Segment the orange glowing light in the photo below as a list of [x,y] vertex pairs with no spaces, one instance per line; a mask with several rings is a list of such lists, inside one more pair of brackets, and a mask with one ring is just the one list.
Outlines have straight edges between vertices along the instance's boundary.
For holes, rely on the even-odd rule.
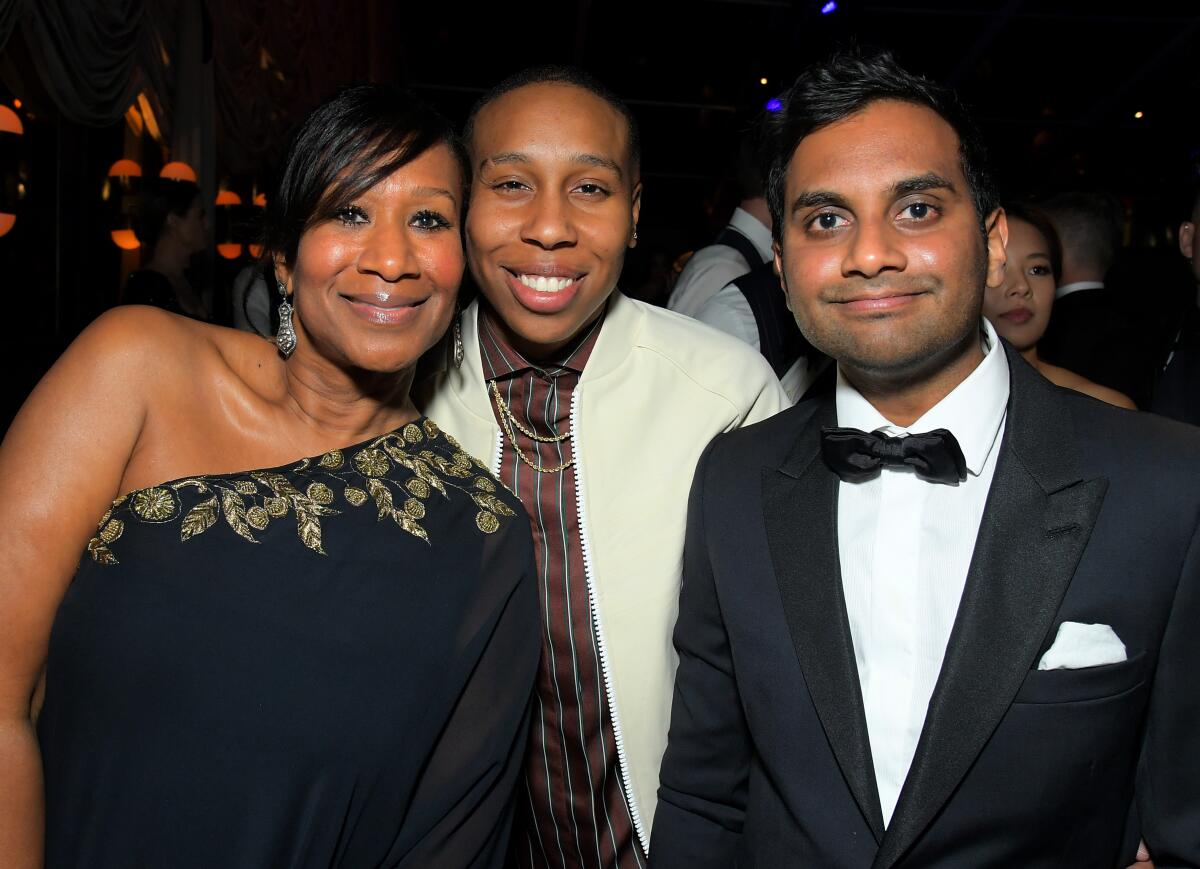
[[242,248],[242,244],[232,243],[223,243],[216,246],[217,251],[220,256],[226,259],[233,260],[241,256]]
[[19,98],[13,100],[13,104],[14,108],[18,109],[22,109],[23,103]]
[[1144,117],[1144,113],[1142,111],[1138,111],[1134,113],[1135,120],[1136,119],[1140,119]]
[[24,132],[22,123],[18,115],[11,109],[6,106],[0,105],[0,132],[5,132],[20,135]]
[[260,192],[252,198],[253,205],[266,208],[267,204],[267,199],[265,193]]
[[256,259],[261,257],[263,252],[263,246],[258,244],[250,244],[247,248],[252,257],[256,258]]
[[116,245],[123,250],[134,250],[140,248],[140,242],[132,229],[119,229],[111,231],[111,238]]
[[138,177],[142,177],[142,170],[139,164],[133,160],[124,158],[113,163],[108,172],[109,177],[117,177],[121,178]]
[[9,213],[0,213],[0,237],[6,235],[12,228],[16,221],[16,215]]
[[215,206],[233,206],[240,205],[242,201],[241,197],[235,192],[227,190],[222,190],[216,195]]
[[197,183],[197,176],[195,172],[187,163],[180,161],[174,161],[166,164],[160,172],[160,177],[172,180],[185,181]]

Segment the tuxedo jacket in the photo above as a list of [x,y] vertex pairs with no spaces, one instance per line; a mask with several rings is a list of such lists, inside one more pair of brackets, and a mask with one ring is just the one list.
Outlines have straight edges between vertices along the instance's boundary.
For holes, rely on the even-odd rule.
[[[820,429],[837,423],[831,392],[712,443],[699,464],[691,495],[683,581],[675,641],[680,660],[650,856],[653,869],[820,867],[1048,867],[1124,867],[1133,860],[1139,835],[1145,837],[1158,867],[1200,865],[1200,429],[1110,406],[1046,382],[1007,346],[1012,388],[998,460],[957,615],[911,767],[889,826],[884,829],[841,579],[836,521],[839,480],[820,458]],[[1040,671],[1035,667],[1063,621],[1110,624],[1127,648],[1126,661],[1084,669]]]

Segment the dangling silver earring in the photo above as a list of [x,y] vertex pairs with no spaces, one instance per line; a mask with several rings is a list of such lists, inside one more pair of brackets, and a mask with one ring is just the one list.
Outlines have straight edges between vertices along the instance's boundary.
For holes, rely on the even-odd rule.
[[461,368],[465,355],[464,345],[462,340],[461,319],[461,313],[456,306],[455,315],[452,328],[453,349],[455,368]]
[[282,281],[277,281],[277,286],[282,297],[278,310],[279,318],[279,326],[275,340],[278,350],[285,360],[290,357],[296,346],[297,339],[292,320],[293,307],[289,302],[285,286]]

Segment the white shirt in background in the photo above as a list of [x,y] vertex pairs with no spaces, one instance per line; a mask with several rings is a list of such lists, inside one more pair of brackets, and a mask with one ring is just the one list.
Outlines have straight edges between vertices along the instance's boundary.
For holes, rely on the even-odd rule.
[[[668,309],[693,317],[705,302],[734,279],[750,271],[758,263],[748,263],[737,250],[729,246],[713,244],[700,249],[689,259],[676,282],[668,302]],[[769,228],[743,209],[736,208],[728,224],[749,240],[765,262],[773,257],[771,233]]]

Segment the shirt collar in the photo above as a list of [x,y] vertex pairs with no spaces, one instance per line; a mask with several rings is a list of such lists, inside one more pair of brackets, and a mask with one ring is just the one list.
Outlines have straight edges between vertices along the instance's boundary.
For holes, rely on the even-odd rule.
[[748,212],[738,207],[733,214],[728,224],[745,236],[752,244],[765,262],[773,258],[772,238],[770,229],[759,220]]
[[531,362],[522,353],[511,346],[504,336],[503,331],[495,326],[495,315],[488,306],[481,303],[479,317],[479,341],[485,380],[503,378],[529,370],[533,370],[545,376],[556,376],[568,371],[581,375],[600,332],[605,315],[603,311],[584,332],[564,348],[553,359],[540,363]]
[[838,367],[835,397],[838,425],[868,431],[882,430],[892,436],[945,428],[953,434],[963,452],[969,472],[978,477],[998,441],[1007,408],[1010,389],[1008,364],[1004,349],[990,323],[985,318],[982,322],[986,354],[982,362],[952,391],[909,427],[898,426],[888,420],[853,387]]
[[1083,290],[1098,289],[1103,289],[1105,285],[1102,281],[1079,281],[1059,286],[1056,290],[1055,298],[1060,299],[1072,293]]

